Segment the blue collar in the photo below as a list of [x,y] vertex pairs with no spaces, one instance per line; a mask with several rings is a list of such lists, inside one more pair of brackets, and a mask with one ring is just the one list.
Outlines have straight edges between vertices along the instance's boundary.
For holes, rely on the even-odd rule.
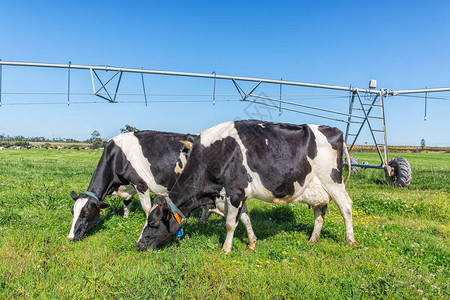
[[85,194],[92,197],[98,201],[100,201],[97,196],[93,193],[88,191],[87,191],[83,194]]

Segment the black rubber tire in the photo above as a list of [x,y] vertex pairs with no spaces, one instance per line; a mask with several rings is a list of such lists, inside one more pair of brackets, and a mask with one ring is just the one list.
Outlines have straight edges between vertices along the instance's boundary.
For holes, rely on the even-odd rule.
[[412,179],[412,174],[411,167],[408,161],[405,159],[401,157],[393,157],[389,162],[389,166],[394,169],[393,170],[394,175],[387,178],[389,182],[393,183],[397,187],[407,187],[409,186]]
[[357,166],[353,166],[353,164],[358,164],[358,161],[356,157],[352,156],[350,156],[350,161],[352,166],[351,167],[351,173],[353,174],[357,174],[359,169],[358,168]]

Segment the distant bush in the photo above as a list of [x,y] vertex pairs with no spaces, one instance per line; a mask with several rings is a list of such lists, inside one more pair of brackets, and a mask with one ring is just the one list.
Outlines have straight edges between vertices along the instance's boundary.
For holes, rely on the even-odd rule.
[[0,144],[1,147],[9,147],[13,144],[11,142],[3,141],[1,141]]
[[17,141],[16,143],[15,141],[13,145],[16,146],[30,146],[30,143],[26,141]]

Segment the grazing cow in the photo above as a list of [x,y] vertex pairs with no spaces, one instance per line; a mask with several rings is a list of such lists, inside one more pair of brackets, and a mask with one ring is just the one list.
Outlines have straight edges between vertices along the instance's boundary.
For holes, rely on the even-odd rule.
[[182,225],[183,217],[199,207],[212,206],[214,200],[224,187],[228,197],[226,201],[228,208],[226,219],[227,236],[222,250],[228,254],[231,250],[233,235],[241,212],[246,199],[255,198],[268,202],[284,204],[298,202],[305,202],[314,208],[315,224],[310,244],[318,241],[327,205],[330,200],[329,196],[322,197],[323,188],[334,199],[344,219],[346,230],[346,239],[349,246],[357,243],[354,237],[352,219],[352,202],[346,191],[342,176],[342,159],[343,151],[348,155],[343,140],[343,134],[339,129],[326,126],[310,125],[295,125],[248,120],[223,123],[204,131],[195,139],[191,153],[184,170],[166,198],[156,202],[149,213],[147,222],[136,245],[139,250],[158,249],[172,238]]
[[[80,240],[95,224],[99,218],[100,209],[110,206],[103,201],[106,196],[115,193],[129,201],[124,201],[125,206],[131,203],[131,198],[136,191],[143,209],[147,216],[151,206],[150,192],[162,195],[167,193],[169,187],[173,186],[177,177],[181,172],[186,162],[186,149],[179,141],[193,141],[195,135],[150,131],[136,132],[121,134],[111,139],[106,145],[102,155],[86,192],[78,195],[72,190],[71,196],[75,201],[72,211],[74,217],[68,239],[74,241]],[[125,213],[129,210],[126,206]]]
[[[99,219],[100,210],[110,205],[102,201],[107,195],[114,194],[124,199],[124,217],[128,217],[133,196],[137,193],[146,216],[151,206],[150,192],[158,194],[167,194],[168,188],[173,185],[178,175],[182,172],[193,141],[196,136],[188,134],[169,133],[152,131],[142,131],[135,133],[128,133],[119,135],[111,139],[107,144],[94,173],[87,191],[78,195],[72,190],[71,197],[76,201],[72,208],[73,220],[68,239],[72,241],[77,241],[83,238]],[[244,207],[241,219],[247,230],[249,238],[256,241],[246,207]],[[223,191],[211,208],[216,213],[224,215],[225,211],[225,196]],[[205,208],[202,215],[206,215]]]

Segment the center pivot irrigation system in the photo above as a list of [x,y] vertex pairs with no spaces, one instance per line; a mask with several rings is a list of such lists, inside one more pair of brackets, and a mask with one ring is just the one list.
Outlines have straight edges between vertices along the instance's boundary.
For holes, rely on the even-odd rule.
[[[267,106],[281,110],[285,110],[335,121],[346,123],[345,138],[346,145],[350,145],[349,150],[351,152],[363,128],[366,124],[372,138],[380,159],[380,165],[360,164],[353,158],[352,167],[372,168],[385,170],[387,180],[400,187],[407,187],[411,180],[411,168],[409,164],[404,158],[396,157],[389,161],[384,107],[385,97],[418,93],[442,92],[450,91],[450,87],[442,88],[432,88],[396,91],[385,89],[376,90],[376,80],[371,80],[368,89],[291,81],[236,76],[218,75],[214,72],[210,74],[191,73],[105,66],[82,65],[64,64],[0,61],[0,107],[2,103],[2,66],[56,68],[68,70],[67,103],[70,104],[70,70],[86,70],[90,72],[93,90],[92,94],[111,103],[117,103],[117,96],[123,73],[136,73],[141,74],[144,100],[147,105],[147,94],[145,90],[144,74],[205,78],[213,80],[214,91],[212,95],[212,102],[216,102],[216,80],[225,80],[232,81],[240,96],[239,100]],[[281,91],[283,86],[294,86],[341,91],[349,93],[349,102],[348,111],[343,112],[307,105],[281,99]],[[256,95],[255,90],[262,84],[280,85],[280,95],[279,99],[262,95]],[[247,92],[238,84],[242,82],[256,82],[255,86]],[[99,75],[102,72],[110,72],[114,73],[108,80],[102,81]],[[322,115],[298,109],[305,109],[327,113],[329,115]],[[109,87],[115,84],[114,91],[107,89],[109,83]],[[113,84],[113,80],[118,74],[118,78]]]

